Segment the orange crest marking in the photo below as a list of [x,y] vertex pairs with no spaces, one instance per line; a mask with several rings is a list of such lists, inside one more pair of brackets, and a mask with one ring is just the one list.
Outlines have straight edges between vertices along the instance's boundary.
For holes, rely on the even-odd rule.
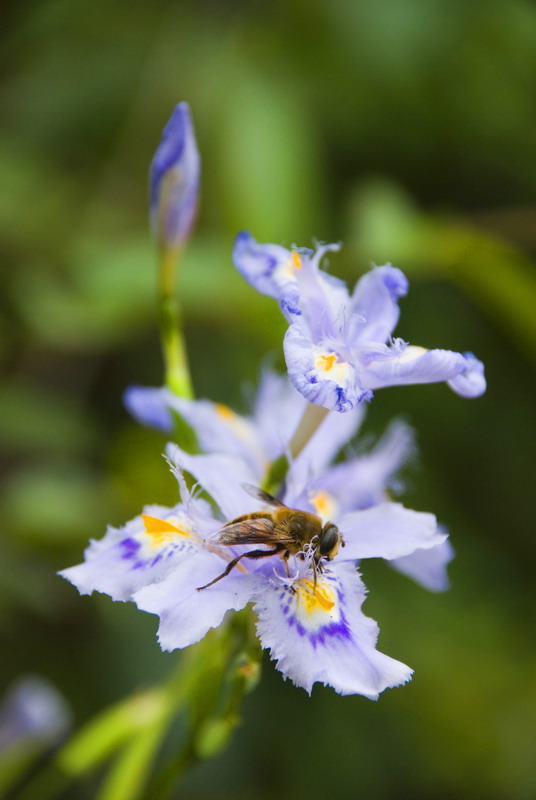
[[177,535],[188,536],[190,535],[188,531],[179,527],[172,523],[152,516],[143,514],[142,517],[145,527],[144,533],[151,537],[153,546],[159,546],[171,540]]

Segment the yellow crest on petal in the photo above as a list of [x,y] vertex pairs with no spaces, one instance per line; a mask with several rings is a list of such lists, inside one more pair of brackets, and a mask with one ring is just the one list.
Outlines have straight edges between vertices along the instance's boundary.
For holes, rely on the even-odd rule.
[[151,539],[151,545],[158,547],[170,541],[178,535],[190,537],[190,532],[168,521],[148,515],[142,514],[143,522],[145,527],[144,531]]

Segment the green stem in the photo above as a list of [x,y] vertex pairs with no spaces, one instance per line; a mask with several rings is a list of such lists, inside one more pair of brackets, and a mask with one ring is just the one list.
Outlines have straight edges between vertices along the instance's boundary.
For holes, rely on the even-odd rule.
[[291,440],[289,447],[291,456],[295,458],[299,455],[305,446],[312,437],[329,412],[329,409],[316,405],[308,404],[295,432]]
[[186,349],[181,329],[181,322],[179,306],[175,293],[175,282],[178,262],[181,255],[181,250],[177,249],[162,248],[159,252],[158,264],[159,268],[159,306],[161,337],[165,368],[165,382],[169,389],[179,396],[192,400],[194,396],[191,380]]
[[[229,617],[218,629],[210,631],[203,640],[185,651],[178,668],[164,684],[133,695],[105,710],[80,730],[26,786],[20,800],[45,800],[56,796],[70,783],[81,779],[109,760],[110,765],[98,795],[100,800],[138,800],[142,797],[150,797],[155,800],[168,796],[189,766],[198,761],[213,757],[226,746],[240,721],[239,711],[244,695],[255,687],[259,679],[261,651],[255,635],[252,610],[246,609]],[[146,786],[163,739],[180,712],[184,715],[185,734],[179,751],[150,782],[148,791]]]

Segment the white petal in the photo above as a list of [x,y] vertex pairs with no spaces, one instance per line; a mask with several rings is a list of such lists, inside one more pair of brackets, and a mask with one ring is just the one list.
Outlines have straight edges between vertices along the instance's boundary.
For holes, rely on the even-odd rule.
[[201,544],[191,530],[191,524],[182,505],[172,509],[159,506],[149,506],[144,509],[145,514],[171,523],[179,528],[180,532],[165,532],[160,535],[147,533],[145,523],[140,515],[119,529],[109,528],[105,536],[99,541],[92,540],[85,553],[85,560],[82,564],[63,570],[59,574],[74,584],[81,594],[89,594],[94,591],[106,593],[115,600],[130,600],[133,593],[145,585],[163,580],[170,571],[183,561],[187,561],[198,552]]
[[407,294],[408,282],[403,273],[399,269],[388,265],[376,267],[361,277],[355,287],[352,299],[352,312],[362,320],[361,324],[355,327],[355,331],[359,340],[364,341],[385,342],[391,334],[397,323],[399,316],[398,300]]
[[351,560],[372,557],[381,557],[389,560],[410,554],[418,549],[427,549],[435,546],[446,540],[446,534],[439,532],[436,518],[433,514],[409,510],[397,503],[388,502],[360,511],[351,512],[342,516],[337,522],[345,541],[345,547],[340,550],[337,558],[343,560]]
[[259,509],[259,502],[255,500],[242,488],[242,484],[247,483],[255,485],[259,484],[259,478],[243,460],[235,457],[223,455],[190,455],[174,444],[167,444],[166,453],[171,463],[179,469],[190,472],[215,501],[222,511],[226,520],[230,520],[240,515]]
[[237,568],[227,576],[208,588],[198,591],[198,588],[205,585],[223,572],[227,562],[215,554],[205,551],[187,563],[181,564],[162,582],[144,588],[135,594],[133,599],[141,610],[156,614],[160,617],[158,636],[162,649],[168,651],[188,646],[200,640],[210,629],[218,626],[229,609],[240,610],[248,603],[256,586],[262,578],[256,575],[241,571]]
[[386,688],[399,685],[410,679],[412,671],[409,667],[377,651],[375,647],[378,634],[378,625],[362,613],[361,606],[365,597],[365,588],[353,565],[343,564],[338,566],[337,571],[326,572],[319,576],[315,591],[312,581],[299,580],[291,587],[273,583],[258,598],[255,605],[259,618],[257,629],[262,645],[270,649],[271,657],[277,661],[277,668],[287,677],[310,693],[315,681],[331,686],[341,694],[361,694],[373,700]]
[[454,551],[448,540],[428,550],[419,549],[410,555],[395,559],[390,563],[396,570],[408,576],[427,589],[434,591],[443,591],[449,588],[449,583],[446,568],[454,556]]

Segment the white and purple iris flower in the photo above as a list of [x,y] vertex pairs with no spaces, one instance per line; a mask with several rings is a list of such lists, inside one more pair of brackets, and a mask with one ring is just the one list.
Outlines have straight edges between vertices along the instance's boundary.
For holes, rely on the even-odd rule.
[[[172,509],[154,506],[119,530],[110,528],[102,541],[90,543],[84,563],[61,573],[85,594],[96,589],[118,600],[132,600],[143,610],[160,616],[159,641],[165,651],[183,647],[198,641],[210,628],[218,626],[228,610],[239,610],[251,602],[258,618],[257,630],[262,645],[270,651],[282,673],[310,692],[315,681],[333,686],[341,694],[359,693],[374,699],[384,689],[408,681],[412,670],[375,649],[379,627],[360,611],[367,592],[355,565],[363,558],[381,557],[433,590],[446,587],[445,566],[451,556],[446,537],[431,514],[412,511],[388,500],[386,489],[393,485],[394,475],[412,447],[411,436],[405,425],[395,424],[372,451],[329,468],[331,461],[357,430],[364,414],[362,406],[345,415],[329,414],[297,458],[292,459],[281,499],[288,506],[313,513],[340,526],[346,545],[314,580],[310,558],[289,557],[289,575],[278,555],[259,560],[243,559],[226,577],[204,590],[197,590],[219,576],[234,557],[253,548],[220,546],[214,536],[224,523],[243,514],[267,509],[245,491],[242,484],[259,484],[270,460],[282,452],[306,402],[287,382],[270,373],[264,374],[252,419],[245,418],[218,404],[173,399],[177,409],[196,431],[206,453],[193,456],[170,444],[167,453],[180,484],[183,503]],[[180,470],[187,469],[220,507],[219,519],[213,516],[209,504],[187,492]],[[161,408],[165,390],[137,390],[138,413],[143,417],[143,401],[149,396],[149,406]],[[286,413],[274,415],[274,407]]]
[[[147,507],[142,515],[118,529],[110,528],[101,542],[92,542],[86,553],[85,562],[60,573],[85,594],[100,590],[116,600],[132,600],[142,610],[159,616],[159,641],[164,651],[185,647],[199,641],[210,629],[219,625],[229,610],[237,611],[251,603],[257,616],[257,632],[262,646],[268,649],[283,675],[310,692],[315,681],[331,686],[340,694],[361,694],[375,700],[384,689],[407,682],[413,670],[377,650],[378,626],[360,610],[367,592],[355,565],[360,559],[370,557],[396,559],[441,545],[446,536],[438,530],[434,515],[409,510],[396,503],[387,502],[341,517],[345,546],[314,580],[310,557],[290,556],[288,573],[278,555],[258,560],[243,559],[228,575],[207,588],[199,589],[220,576],[231,560],[252,547],[223,547],[215,535],[225,522],[245,513],[264,509],[259,501],[249,496],[239,479],[250,475],[242,460],[216,455],[188,456],[172,444],[167,451],[181,487],[182,503],[174,508]],[[214,517],[208,504],[188,491],[182,477],[182,467],[206,481],[206,487],[220,508],[221,518]],[[283,497],[286,503],[295,507],[297,502],[289,488]]]
[[[194,430],[202,453],[219,457],[204,460],[197,457],[196,479],[212,494],[212,471],[218,485],[220,472],[230,472],[236,481],[260,485],[271,463],[288,449],[288,444],[307,406],[306,400],[284,378],[266,370],[262,375],[252,416],[246,417],[236,413],[226,406],[206,400],[192,401],[179,398],[165,388],[130,387],[125,394],[125,404],[134,417],[144,424],[171,432],[173,425],[172,411],[178,412]],[[399,488],[396,474],[414,451],[412,431],[401,422],[394,422],[373,450],[346,459],[343,463],[330,466],[339,453],[356,434],[365,416],[366,406],[362,404],[344,414],[328,414],[297,458],[293,458],[286,482],[297,507],[339,524],[344,514],[364,510],[388,500],[388,491]],[[453,556],[451,545],[446,541],[438,546],[390,561],[391,565],[433,592],[448,588],[446,568]],[[190,470],[190,455],[183,454],[183,465]],[[199,472],[200,464],[208,464],[209,472]]]
[[150,217],[154,236],[161,247],[176,250],[184,244],[194,221],[197,207],[200,173],[200,160],[188,104],[182,101],[176,107],[163,132],[162,138],[152,162],[150,170]]
[[446,381],[453,390],[464,397],[476,397],[485,391],[484,365],[474,356],[441,349],[428,350],[391,338],[399,316],[398,300],[408,292],[408,281],[400,270],[390,265],[375,267],[360,279],[351,295],[343,282],[320,269],[320,262],[327,250],[338,250],[337,245],[319,247],[316,252],[286,248],[271,244],[259,244],[247,231],[237,235],[234,251],[234,261],[238,270],[255,289],[277,299],[289,325],[284,342],[284,348],[289,377],[296,389],[310,402],[332,410],[344,412],[371,398],[374,390],[389,386]]

